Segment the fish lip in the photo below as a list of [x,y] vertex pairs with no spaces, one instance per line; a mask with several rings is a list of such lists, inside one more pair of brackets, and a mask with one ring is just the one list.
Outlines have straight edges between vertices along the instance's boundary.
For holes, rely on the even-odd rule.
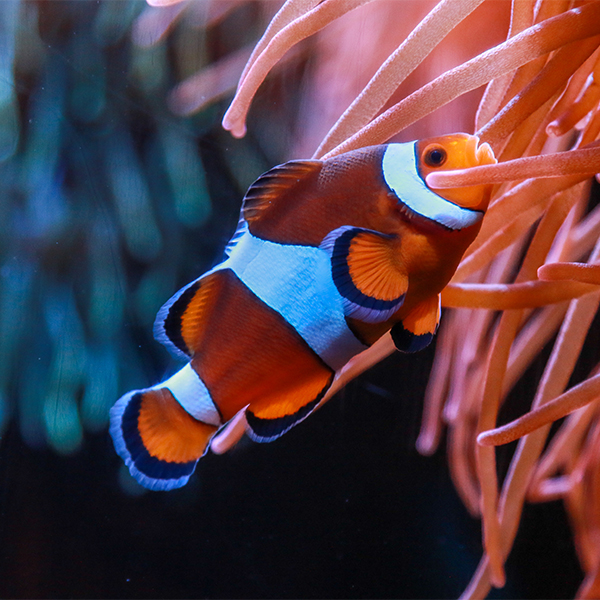
[[497,158],[496,158],[492,148],[489,143],[485,142],[478,146],[477,150],[477,154],[478,164],[480,165],[497,164],[498,162]]
[[470,166],[479,166],[491,164],[495,164],[498,162],[490,145],[486,142],[481,142],[479,137],[473,134],[468,141],[467,145],[467,149],[469,160],[473,164]]
[[479,136],[475,135],[470,135],[466,145],[465,151],[468,163],[468,167],[479,166],[498,163],[491,146],[486,142],[481,142]]

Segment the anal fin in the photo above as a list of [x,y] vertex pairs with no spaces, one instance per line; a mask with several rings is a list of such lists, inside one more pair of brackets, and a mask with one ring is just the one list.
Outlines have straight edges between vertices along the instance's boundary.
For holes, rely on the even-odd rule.
[[332,231],[321,243],[321,247],[330,254],[333,280],[343,300],[346,316],[369,323],[379,323],[387,320],[402,306],[408,287],[408,276],[403,272],[399,257],[395,255],[394,238],[374,231],[355,227],[345,226]]
[[416,352],[424,348],[430,344],[438,328],[441,311],[440,295],[438,294],[422,302],[401,321],[395,324],[391,330],[391,335],[395,345],[398,350],[409,353]]
[[281,436],[307,417],[314,410],[333,381],[334,374],[331,370],[324,368],[314,372],[312,376],[305,378],[302,382],[298,382],[294,387],[280,394],[276,397],[267,397],[251,403],[246,410],[246,417],[248,424],[248,435],[256,442],[269,442]]

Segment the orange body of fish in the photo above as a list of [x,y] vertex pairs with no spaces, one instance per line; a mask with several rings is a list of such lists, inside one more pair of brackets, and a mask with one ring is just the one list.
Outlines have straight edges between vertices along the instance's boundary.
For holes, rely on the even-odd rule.
[[181,290],[160,310],[155,325],[155,336],[188,364],[169,379],[153,387],[126,393],[111,410],[111,433],[117,450],[138,482],[151,489],[168,490],[185,485],[216,431],[241,410],[245,410],[249,436],[258,441],[272,441],[308,416],[331,385],[336,371],[390,330],[397,349],[412,353],[430,344],[441,317],[439,295],[477,234],[489,200],[489,186],[435,191],[428,188],[424,180],[431,171],[464,168],[495,162],[491,149],[468,134],[457,134],[415,142],[367,147],[325,160],[293,161],[269,170],[250,187],[244,199],[239,227],[227,249],[227,259]]

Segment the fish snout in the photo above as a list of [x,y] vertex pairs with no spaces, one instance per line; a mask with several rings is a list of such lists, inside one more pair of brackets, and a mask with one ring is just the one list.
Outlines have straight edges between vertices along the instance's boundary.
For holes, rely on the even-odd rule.
[[480,144],[480,140],[478,136],[474,135],[470,135],[465,148],[465,168],[493,164],[498,162],[490,145],[486,142]]
[[[457,159],[452,165],[448,165],[451,170],[458,169],[466,169],[474,167],[493,164],[497,163],[493,150],[487,142],[481,143],[479,137],[475,135],[467,135],[463,134],[462,143],[462,153],[457,154]],[[491,186],[487,185],[458,188],[434,189],[435,193],[463,208],[481,211],[485,211],[489,202],[491,190]]]
[[484,165],[495,164],[498,162],[490,145],[486,141],[477,147],[476,153],[477,165],[480,166]]

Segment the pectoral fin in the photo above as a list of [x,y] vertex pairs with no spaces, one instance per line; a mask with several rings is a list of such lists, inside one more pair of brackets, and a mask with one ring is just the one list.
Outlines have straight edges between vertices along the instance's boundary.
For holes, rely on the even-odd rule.
[[395,255],[393,237],[365,229],[345,226],[332,231],[322,242],[321,247],[330,254],[333,280],[343,300],[346,316],[370,323],[384,322],[402,306],[408,286],[408,279],[402,268],[399,257]]
[[438,328],[441,311],[440,298],[439,294],[421,303],[402,320],[393,326],[391,330],[391,335],[395,345],[399,351],[412,353],[422,349],[429,345]]

